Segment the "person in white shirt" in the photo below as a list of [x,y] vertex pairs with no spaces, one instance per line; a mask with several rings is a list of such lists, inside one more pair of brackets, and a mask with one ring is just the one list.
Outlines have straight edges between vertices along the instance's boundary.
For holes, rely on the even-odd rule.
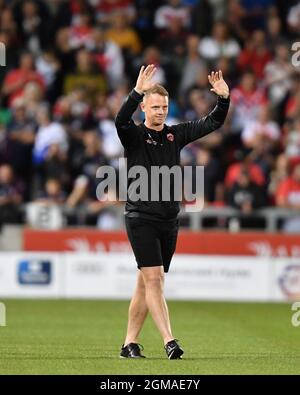
[[213,27],[212,36],[205,37],[200,41],[199,48],[199,52],[202,57],[208,61],[213,61],[217,60],[221,57],[224,56],[228,58],[235,58],[239,55],[240,51],[240,47],[237,41],[229,36],[228,28],[225,22],[220,21],[215,23]]
[[51,121],[49,110],[47,106],[42,105],[37,113],[37,121],[39,126],[35,140],[33,152],[33,159],[36,164],[43,162],[51,145],[57,145],[60,151],[66,153],[68,149],[68,144],[67,135],[64,128],[61,124],[57,122]]
[[270,111],[268,105],[264,105],[260,109],[257,120],[254,120],[247,123],[242,131],[242,140],[244,144],[247,148],[254,148],[266,141],[268,145],[272,146],[277,143],[280,137],[280,131],[279,127],[276,122],[272,121],[270,117]]

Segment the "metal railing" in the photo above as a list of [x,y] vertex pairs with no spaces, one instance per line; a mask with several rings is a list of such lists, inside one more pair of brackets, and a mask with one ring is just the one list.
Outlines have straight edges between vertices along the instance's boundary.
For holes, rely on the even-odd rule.
[[[300,210],[283,209],[272,207],[255,210],[252,215],[247,216],[243,215],[239,210],[229,207],[214,207],[208,206],[198,212],[186,212],[182,206],[179,216],[184,227],[194,231],[198,231],[206,228],[205,223],[205,219],[215,219],[216,226],[210,226],[210,229],[223,229],[233,231],[246,230],[248,227],[241,227],[240,222],[246,219],[257,218],[263,220],[263,227],[260,226],[259,229],[267,232],[276,232],[280,230],[280,222],[296,217],[300,217]],[[54,206],[57,216],[57,210],[61,213],[63,220],[59,222],[58,228],[69,225],[67,219],[71,216],[76,219],[76,226],[86,226],[88,216],[94,215],[84,206],[73,209],[63,206]],[[117,205],[109,208],[105,209],[105,213],[109,213],[113,215],[116,229],[120,229],[124,228],[124,205]],[[42,226],[39,226],[39,217],[34,225],[32,222],[30,225],[36,227],[47,228],[47,215],[51,216],[50,211],[44,206],[36,216],[40,216]],[[24,208],[26,214],[26,205]],[[94,214],[96,218],[99,215]]]

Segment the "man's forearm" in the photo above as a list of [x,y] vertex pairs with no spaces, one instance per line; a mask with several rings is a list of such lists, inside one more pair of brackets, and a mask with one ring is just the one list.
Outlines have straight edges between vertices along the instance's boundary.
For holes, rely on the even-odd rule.
[[143,97],[143,94],[139,94],[134,88],[129,94],[127,98],[123,104],[116,118],[116,125],[119,126],[128,124],[131,120],[133,114],[136,110],[138,106],[138,104],[142,101]]

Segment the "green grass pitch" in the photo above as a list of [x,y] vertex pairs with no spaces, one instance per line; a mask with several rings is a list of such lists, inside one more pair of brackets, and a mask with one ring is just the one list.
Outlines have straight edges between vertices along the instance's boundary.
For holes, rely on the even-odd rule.
[[129,360],[119,359],[119,350],[125,334],[128,302],[124,301],[74,300],[1,300],[6,304],[7,314],[7,327],[0,327],[0,374],[154,374],[300,374],[300,327],[293,327],[291,323],[291,304],[243,303],[198,302],[184,302],[170,301],[169,306],[174,334],[180,341],[185,350],[184,359],[171,361],[167,359],[158,333],[149,316],[141,333],[140,342],[145,346],[146,360]]

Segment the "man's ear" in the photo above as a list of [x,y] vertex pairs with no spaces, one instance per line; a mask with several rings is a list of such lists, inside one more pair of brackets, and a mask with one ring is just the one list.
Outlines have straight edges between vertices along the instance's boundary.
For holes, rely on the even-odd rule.
[[143,113],[144,111],[145,113],[145,103],[143,102],[140,103],[140,107]]

